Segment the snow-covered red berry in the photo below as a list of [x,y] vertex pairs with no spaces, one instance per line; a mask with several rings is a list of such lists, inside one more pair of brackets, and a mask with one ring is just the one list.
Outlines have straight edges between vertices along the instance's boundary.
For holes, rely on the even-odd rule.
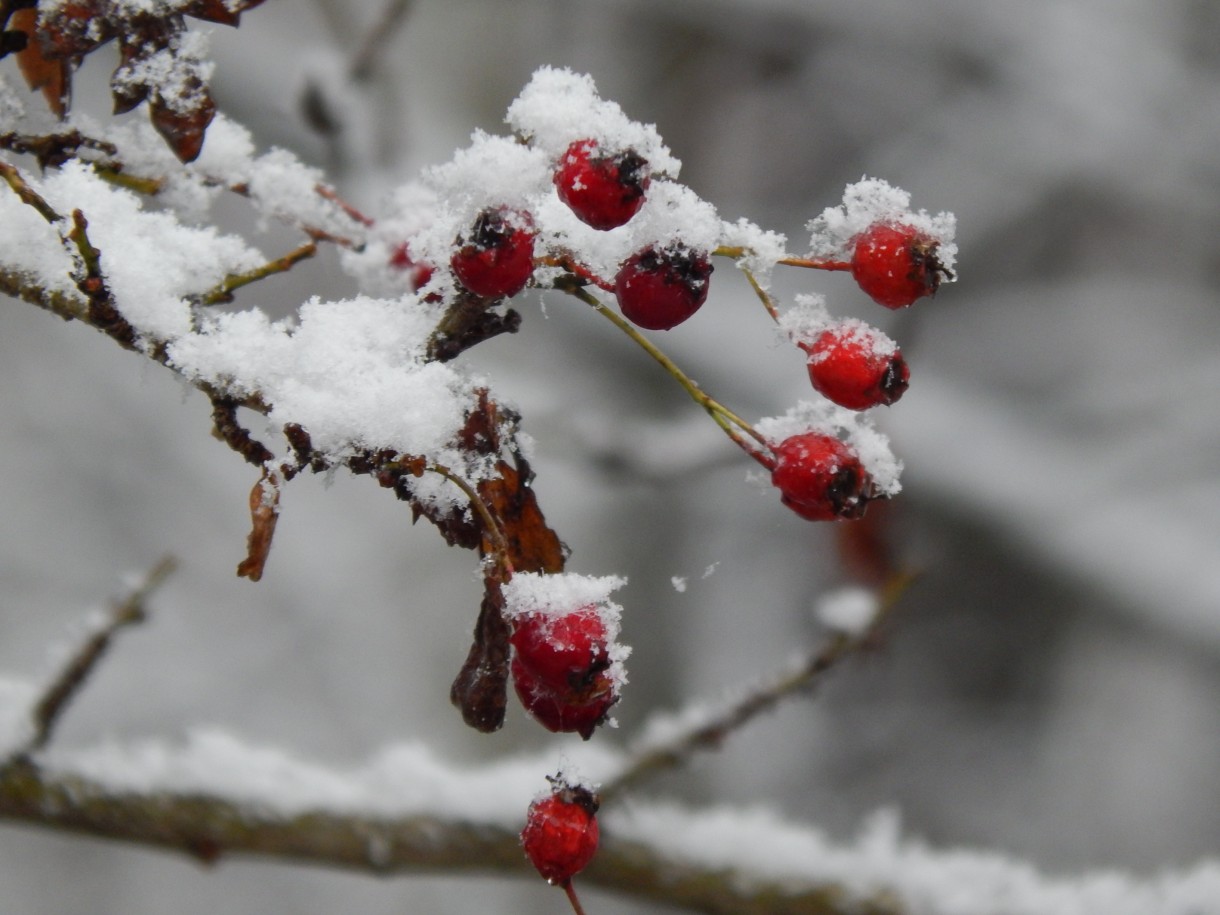
[[615,291],[623,315],[636,325],[650,330],[667,330],[690,318],[706,301],[713,266],[705,255],[680,245],[666,248],[649,247],[633,255],[622,264],[615,278]]
[[899,400],[909,385],[909,369],[898,347],[882,332],[860,321],[848,320],[831,326],[822,331],[811,344],[801,344],[808,354],[807,367],[812,386],[832,402],[851,410],[864,410],[880,405],[890,405]]
[[858,518],[863,515],[869,499],[873,497],[873,482],[854,450],[834,436],[817,432],[807,432],[788,437],[774,449],[775,465],[772,471],[772,483],[780,490],[782,503],[804,518],[815,521]]
[[881,222],[872,225],[854,239],[850,264],[851,272],[859,287],[875,301],[889,309],[905,308],[921,297],[933,295],[937,290],[942,276],[951,277],[950,271],[942,265],[937,256],[938,241],[929,235],[908,225],[899,223]]
[[585,740],[590,739],[596,728],[607,720],[609,710],[619,699],[617,684],[606,668],[591,674],[585,683],[577,687],[554,689],[542,682],[518,657],[513,657],[510,669],[515,692],[527,712],[546,729],[555,733],[578,733]]
[[434,269],[431,264],[416,259],[412,253],[408,242],[402,242],[394,248],[389,261],[390,266],[404,273],[411,292],[416,292],[430,281],[434,273]]
[[615,152],[603,150],[595,140],[585,139],[572,143],[561,158],[553,177],[558,195],[581,221],[599,230],[608,230],[624,225],[635,215],[643,204],[650,181],[648,162],[632,149]]
[[521,834],[521,841],[526,855],[542,877],[552,884],[566,886],[572,878],[589,864],[598,849],[599,829],[596,817],[598,798],[591,790],[581,785],[571,786],[561,778],[554,778],[552,793],[534,801],[529,808],[526,823]]
[[521,291],[532,277],[535,233],[528,216],[505,208],[488,208],[479,213],[468,233],[458,238],[450,264],[457,279],[470,293],[486,298],[508,298]]
[[584,689],[596,675],[606,670],[610,666],[606,626],[596,606],[589,605],[564,614],[526,613],[514,618],[511,642],[518,660],[543,684],[554,691]]

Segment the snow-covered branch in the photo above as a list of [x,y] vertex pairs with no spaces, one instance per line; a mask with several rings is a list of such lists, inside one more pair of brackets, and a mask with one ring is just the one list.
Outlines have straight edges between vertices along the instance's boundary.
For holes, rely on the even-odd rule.
[[[536,790],[540,759],[520,758],[479,769],[457,767],[415,744],[391,747],[359,769],[337,770],[300,762],[278,751],[248,746],[222,733],[196,732],[184,747],[153,743],[49,754],[0,767],[0,817],[188,854],[210,865],[232,857],[258,857],[383,875],[413,873],[528,874],[518,837],[528,797]],[[1116,872],[1087,873],[1074,878],[1053,878],[1018,860],[980,851],[939,850],[903,837],[895,815],[875,814],[855,839],[841,843],[763,810],[725,807],[694,810],[667,803],[626,797],[603,812],[603,841],[596,860],[581,876],[582,883],[695,912],[803,915],[1070,915],[1084,911],[1113,915],[1172,915],[1209,909],[1220,890],[1220,866],[1209,864],[1144,878]],[[614,763],[601,753],[590,753],[580,766],[591,771]]]

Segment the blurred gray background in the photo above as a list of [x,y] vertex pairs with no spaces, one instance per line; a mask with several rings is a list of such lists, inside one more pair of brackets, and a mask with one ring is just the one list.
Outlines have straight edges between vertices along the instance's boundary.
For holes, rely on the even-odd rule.
[[[213,29],[214,91],[221,109],[253,129],[260,146],[284,145],[325,169],[348,200],[375,213],[392,187],[461,146],[475,127],[498,133],[505,107],[544,62],[586,72],[633,117],[657,124],[692,187],[731,220],[743,215],[805,246],[804,224],[865,173],[910,190],[915,206],[958,214],[961,281],[902,315],[881,314],[843,275],[777,274],[778,292],[822,291],[834,312],[880,323],[901,343],[914,374],[908,395],[880,419],[906,464],[905,491],[885,518],[900,558],[922,569],[882,650],[837,672],[812,699],[791,703],[696,765],[651,787],[690,800],[770,804],[846,838],[879,806],[900,809],[907,831],[940,846],[993,847],[1054,871],[1187,865],[1220,847],[1220,472],[1220,7],[1208,0],[1028,0],[415,0],[396,29],[380,28],[388,0],[269,0],[236,30]],[[503,732],[488,738],[466,731],[447,699],[448,684],[464,655],[481,591],[473,564],[366,479],[301,479],[289,486],[267,575],[257,586],[232,575],[245,546],[252,470],[210,436],[206,400],[92,332],[11,301],[0,312],[0,622],[0,673],[24,678],[44,674],[80,619],[167,551],[183,561],[148,625],[125,635],[63,724],[62,745],[179,733],[204,723],[334,764],[357,763],[385,743],[419,736],[461,763],[562,743],[513,712]],[[624,638],[635,650],[614,741],[627,740],[649,711],[716,694],[775,666],[821,632],[810,607],[845,579],[831,531],[786,513],[671,381],[610,327],[574,303],[529,292],[520,303],[525,327],[468,355],[521,410],[537,444],[538,495],[581,572],[626,574]],[[228,861],[212,872],[173,857],[5,826],[0,831],[0,913],[564,912],[563,896],[531,881],[368,878]],[[797,350],[780,347],[743,280],[722,265],[701,314],[661,343],[705,388],[746,416],[774,415],[810,393]],[[329,253],[239,298],[281,315],[312,294],[338,298],[355,290]],[[83,105],[103,104],[108,64],[95,54],[77,77]],[[601,915],[649,910],[587,890],[586,906]],[[364,79],[348,78],[372,32],[386,38]],[[253,238],[269,257],[290,249],[295,237],[275,227]],[[228,228],[251,228],[242,203],[219,207]]]

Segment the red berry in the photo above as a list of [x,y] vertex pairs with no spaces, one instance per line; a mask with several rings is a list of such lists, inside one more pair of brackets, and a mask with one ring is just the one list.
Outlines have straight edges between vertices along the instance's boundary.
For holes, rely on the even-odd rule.
[[511,641],[519,661],[547,688],[558,691],[583,689],[599,674],[609,667],[606,626],[596,607],[587,606],[566,614],[525,613],[515,619]]
[[713,267],[707,257],[678,244],[674,247],[660,249],[649,247],[633,255],[622,264],[615,278],[615,292],[624,316],[640,327],[653,330],[667,330],[690,318],[705,302]]
[[936,293],[942,275],[952,278],[952,273],[942,265],[936,254],[939,243],[930,236],[908,225],[882,222],[874,224],[855,238],[851,262],[852,275],[862,290],[881,305],[893,309],[907,307],[919,298]]
[[580,220],[596,229],[607,230],[622,226],[632,218],[643,204],[650,179],[647,161],[632,149],[619,152],[601,152],[596,140],[586,139],[572,142],[561,159],[554,176],[554,182],[559,196]]
[[859,321],[845,321],[824,330],[813,343],[801,345],[809,355],[807,365],[810,379],[814,388],[834,403],[852,410],[863,410],[879,405],[891,405],[901,398],[909,385],[909,369],[899,349],[881,332]]
[[528,811],[526,824],[521,833],[521,841],[526,855],[538,871],[549,883],[564,886],[591,861],[597,850],[599,838],[599,828],[596,816],[598,797],[584,786],[570,786],[560,778],[553,780],[553,793],[534,801]]
[[458,248],[451,257],[451,266],[457,279],[470,293],[487,298],[504,298],[513,296],[525,287],[533,273],[534,235],[528,216],[502,208],[488,208],[478,215],[467,236],[459,236],[456,242]]
[[775,450],[775,466],[772,472],[772,483],[780,490],[782,503],[804,518],[813,521],[857,518],[863,515],[869,499],[873,497],[872,479],[862,465],[857,454],[851,448],[834,436],[816,432],[808,432],[786,438]]
[[404,272],[412,292],[416,292],[430,281],[434,273],[432,265],[415,259],[410,250],[409,243],[403,242],[396,247],[392,253],[389,262],[391,266]]
[[523,706],[531,716],[548,730],[557,733],[578,733],[587,741],[598,726],[606,720],[608,711],[619,699],[616,685],[608,672],[604,669],[591,676],[587,683],[578,688],[554,689],[548,686],[515,656],[510,667],[514,688]]

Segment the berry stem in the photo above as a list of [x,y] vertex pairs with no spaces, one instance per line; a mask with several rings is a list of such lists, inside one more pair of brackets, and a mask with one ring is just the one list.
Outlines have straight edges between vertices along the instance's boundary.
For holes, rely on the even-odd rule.
[[[776,263],[780,265],[822,270],[829,271],[851,271],[850,261],[843,261],[824,258],[802,258],[790,256],[778,259]],[[738,259],[751,254],[751,250],[743,246],[719,246],[711,252],[715,255]]]
[[747,268],[743,267],[741,269],[751,287],[754,291],[775,323],[779,323],[780,319],[778,308],[773,297],[764,289],[753,272]]
[[613,292],[615,288],[614,283],[603,279],[586,266],[574,260],[570,255],[565,254],[561,256],[544,256],[537,259],[535,263],[546,266],[559,267],[567,271],[576,277],[607,292]]
[[562,886],[573,909],[575,915],[586,915],[585,911],[579,900],[571,880],[563,882]]
[[[769,469],[773,467],[769,443],[752,425],[707,394],[666,355],[631,324],[582,287],[569,283],[556,286],[592,307],[626,334],[656,361],[679,383],[692,399],[706,411],[732,441],[758,462]],[[761,451],[740,433],[745,433],[762,447]]]
[[235,290],[275,274],[286,272],[301,261],[314,256],[317,251],[317,245],[311,241],[280,257],[243,273],[229,274],[216,287],[201,298],[201,304],[213,305],[232,301]]
[[513,569],[509,554],[509,543],[499,523],[477,490],[466,480],[446,466],[434,462],[426,465],[424,469],[444,477],[460,489],[467,497],[474,511],[478,514],[487,535],[492,542],[494,557],[503,575],[504,581],[512,577]]

